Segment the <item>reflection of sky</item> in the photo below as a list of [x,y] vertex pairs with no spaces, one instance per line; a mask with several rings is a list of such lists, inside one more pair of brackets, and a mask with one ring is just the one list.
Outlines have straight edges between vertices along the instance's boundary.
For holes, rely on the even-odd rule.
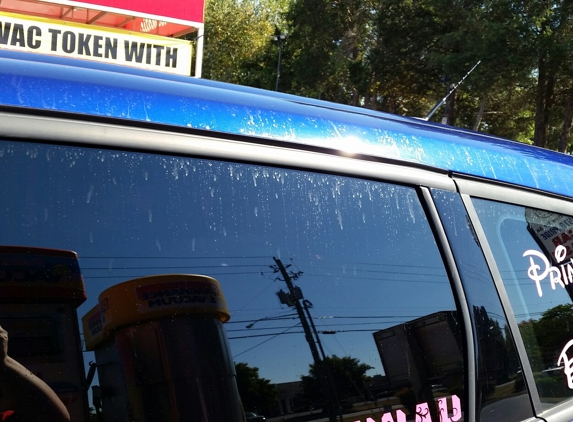
[[0,144],[0,192],[3,199],[0,211],[0,244],[70,249],[78,253],[89,299],[78,310],[80,318],[97,303],[98,295],[107,287],[139,276],[170,273],[189,273],[210,275],[220,281],[232,316],[226,327],[235,360],[260,368],[260,375],[275,382],[294,381],[307,372],[312,357],[293,309],[280,304],[275,293],[286,286],[271,269],[276,256],[292,271],[304,272],[296,282],[313,306],[311,310],[317,330],[335,330],[337,334],[322,334],[321,339],[326,354],[355,357],[375,368],[368,374],[384,373],[371,333],[435,312],[455,309],[452,296],[441,260],[415,192],[408,188],[334,176],[238,164],[108,151],[8,143]]
[[[475,206],[495,256],[499,258],[497,263],[518,322],[531,319],[539,319],[545,311],[560,304],[571,303],[571,300],[565,290],[559,286],[553,291],[548,277],[541,282],[542,292],[542,298],[538,295],[536,283],[528,277],[528,271],[530,264],[530,258],[522,256],[526,250],[541,251],[540,247],[527,229],[527,223],[523,207],[483,200],[474,200]],[[535,262],[539,264],[539,259]]]

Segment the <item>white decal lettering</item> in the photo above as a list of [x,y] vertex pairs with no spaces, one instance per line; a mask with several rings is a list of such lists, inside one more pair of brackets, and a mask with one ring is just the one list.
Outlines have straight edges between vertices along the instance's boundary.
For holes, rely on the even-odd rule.
[[[557,284],[563,288],[567,285],[573,282],[573,259],[568,263],[563,264],[558,267],[552,266],[550,262],[543,253],[536,250],[527,250],[522,257],[529,257],[530,266],[527,271],[528,277],[536,283],[537,292],[540,298],[543,295],[541,283],[548,275],[551,287],[555,291]],[[560,245],[556,247],[554,255],[557,263],[561,263],[567,257],[567,250],[564,246]],[[537,264],[534,258],[538,258],[541,262]]]
[[573,357],[569,358],[567,354],[568,350],[573,346],[573,340],[570,340],[565,346],[560,355],[558,360],[557,365],[561,365],[562,360],[564,367],[564,372],[567,378],[568,384],[568,389],[573,389]]

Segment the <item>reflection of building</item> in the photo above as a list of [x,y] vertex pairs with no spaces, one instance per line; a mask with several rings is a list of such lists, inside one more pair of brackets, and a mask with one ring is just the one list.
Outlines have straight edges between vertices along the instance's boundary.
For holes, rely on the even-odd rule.
[[302,385],[302,381],[293,381],[295,382],[290,382],[275,384],[275,386],[277,393],[277,400],[278,414],[285,414],[294,413],[302,410],[303,403],[301,403]]
[[[404,406],[412,413],[412,404],[424,402],[433,403],[435,389],[445,390],[452,394],[457,394],[463,387],[463,373],[464,369],[462,347],[462,340],[456,311],[441,311],[409,322],[376,332],[373,334],[387,378],[392,388],[400,398]],[[434,413],[431,420],[439,420],[438,415]],[[430,412],[438,412],[435,408],[430,407]]]
[[76,253],[71,251],[44,248],[0,246],[0,280],[3,294],[0,298],[0,320],[2,327],[9,332],[9,354],[41,378],[54,390],[65,404],[73,421],[85,421],[88,416],[88,401],[85,392],[85,372],[80,339],[77,314],[77,307],[86,300],[85,288]]

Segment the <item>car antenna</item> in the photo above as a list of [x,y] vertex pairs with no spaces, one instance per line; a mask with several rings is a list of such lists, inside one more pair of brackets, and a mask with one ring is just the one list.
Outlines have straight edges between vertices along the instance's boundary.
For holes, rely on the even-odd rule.
[[459,82],[447,93],[445,97],[440,100],[422,120],[427,121],[432,117],[439,108],[447,99],[457,88],[457,87],[463,83],[463,82],[473,71],[481,62],[481,60],[479,60]]

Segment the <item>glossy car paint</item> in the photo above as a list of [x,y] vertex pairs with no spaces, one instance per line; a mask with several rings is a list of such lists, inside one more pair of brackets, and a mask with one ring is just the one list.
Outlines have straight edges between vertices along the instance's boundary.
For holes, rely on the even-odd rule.
[[490,179],[567,196],[573,196],[573,158],[567,155],[489,136],[409,118],[400,117],[368,110],[249,88],[102,64],[4,51],[0,50],[0,106],[63,112],[176,126],[186,128],[338,149],[348,153],[361,153],[385,159],[402,161]]

